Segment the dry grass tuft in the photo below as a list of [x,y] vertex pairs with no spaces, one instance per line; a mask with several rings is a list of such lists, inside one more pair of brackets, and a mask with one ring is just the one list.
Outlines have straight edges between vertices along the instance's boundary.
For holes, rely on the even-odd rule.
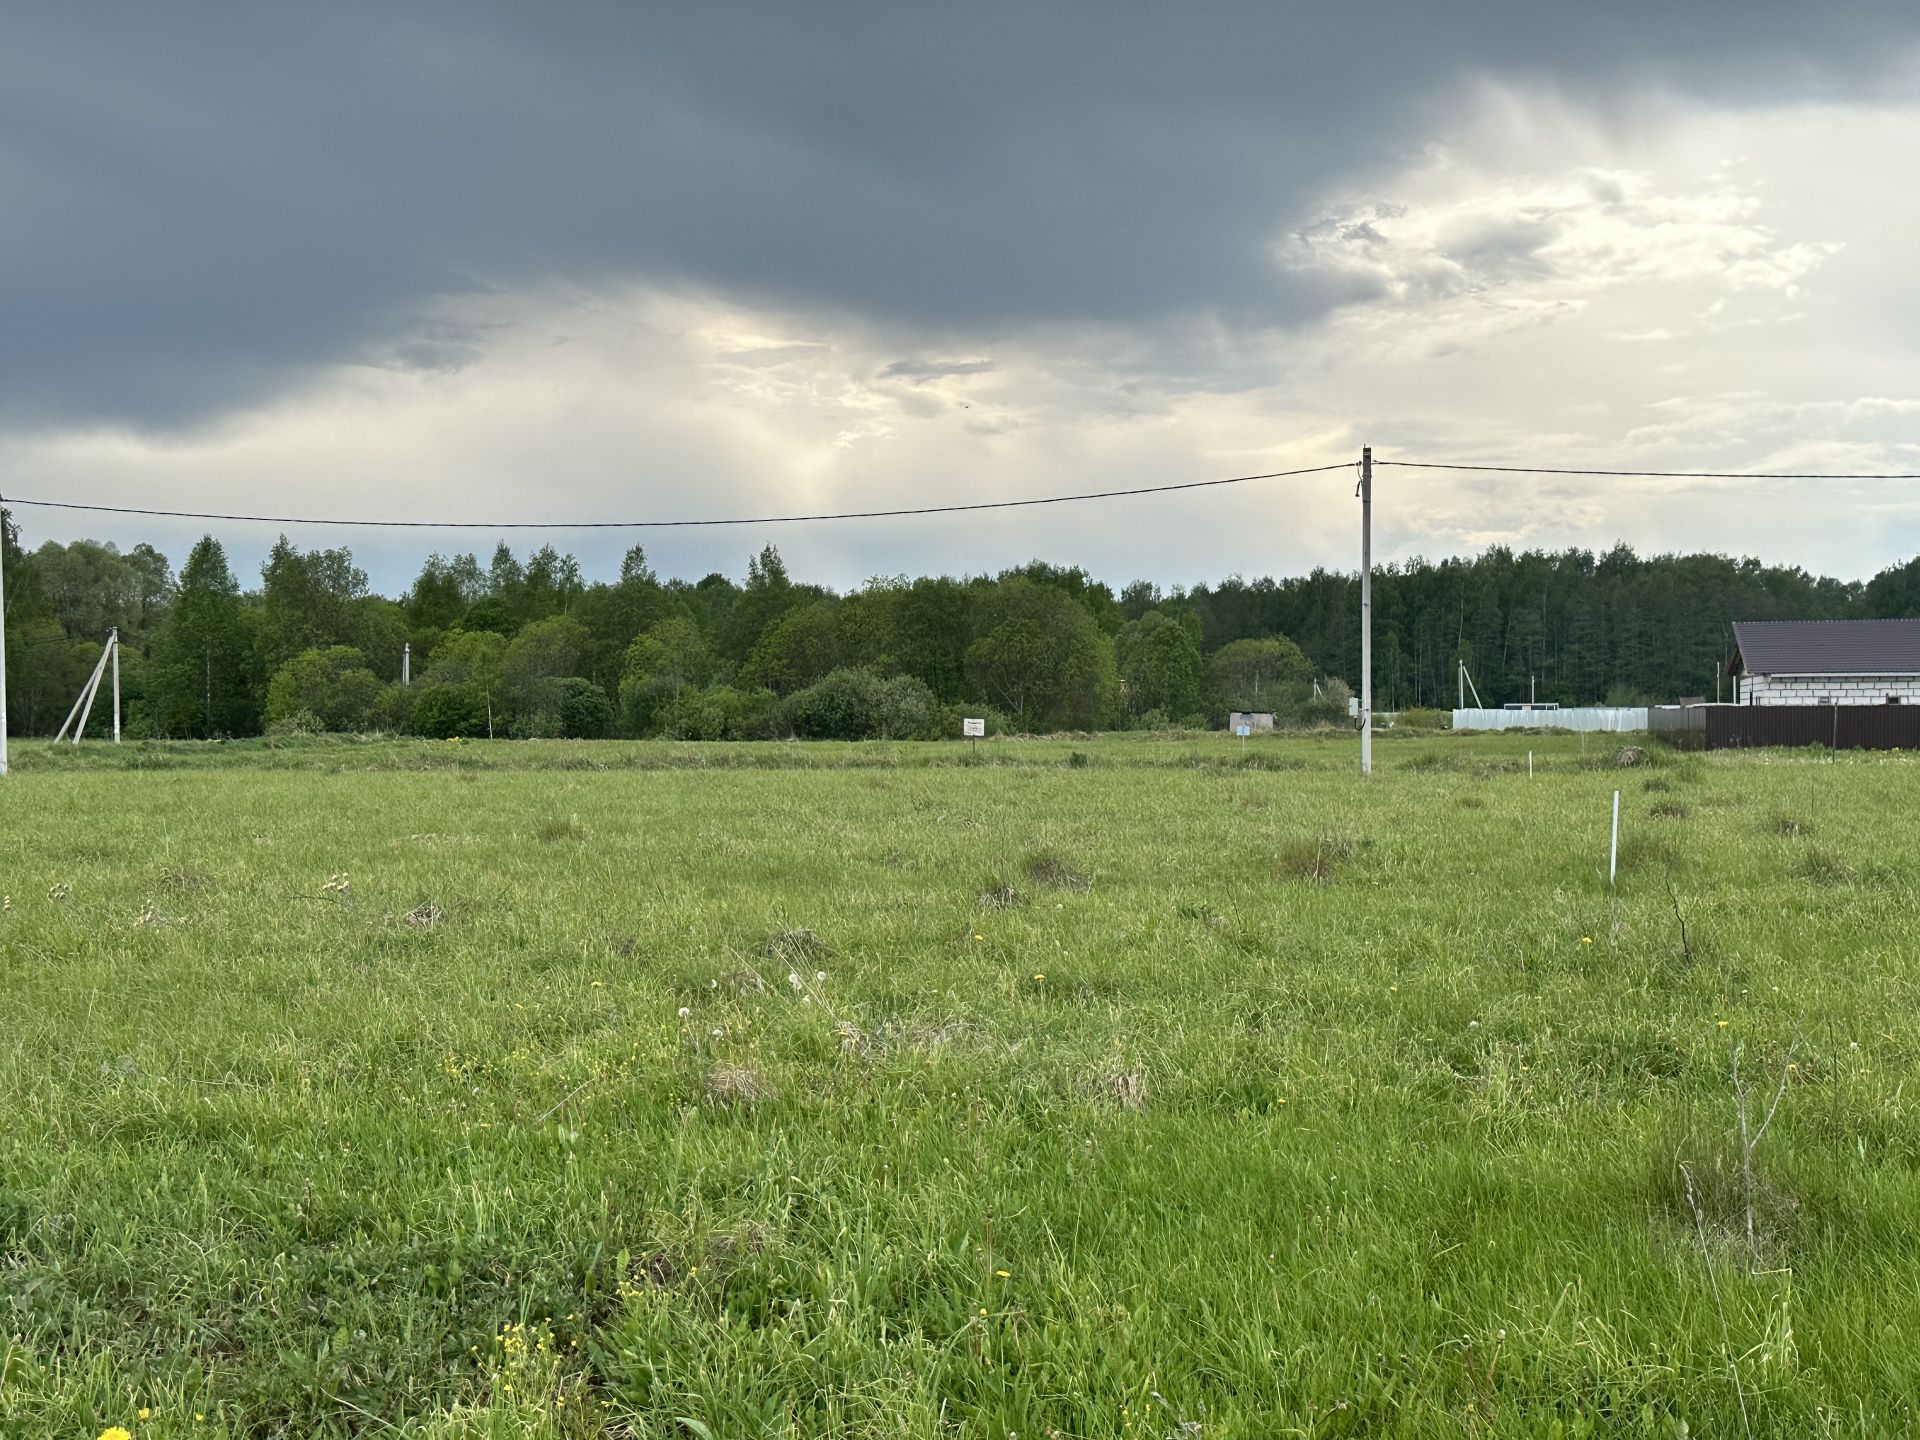
[[709,1073],[705,1083],[705,1096],[709,1104],[723,1108],[745,1108],[778,1099],[778,1092],[758,1071],[742,1066],[722,1066]]
[[197,893],[210,887],[213,883],[211,877],[195,867],[175,866],[163,871],[157,878],[157,884],[160,889],[178,894]]
[[1313,839],[1293,839],[1282,844],[1276,857],[1276,878],[1316,884],[1330,883],[1339,867],[1352,858],[1359,845],[1347,836],[1326,832]]
[[717,987],[738,995],[768,993],[769,986],[762,976],[751,968],[744,966],[717,978]]
[[1629,768],[1647,764],[1649,757],[1647,750],[1639,746],[1626,746],[1620,748],[1615,754],[1615,765],[1620,768]]
[[980,892],[979,903],[983,908],[992,909],[1016,908],[1024,903],[1024,898],[1012,885],[1003,885]]
[[1691,807],[1678,799],[1658,802],[1650,807],[1648,813],[1652,816],[1675,819],[1686,819],[1692,815]]
[[1145,1109],[1148,1097],[1148,1078],[1145,1070],[1131,1070],[1106,1075],[1101,1081],[1100,1089],[1105,1098],[1125,1109],[1137,1112]]
[[1798,837],[1811,834],[1813,830],[1812,823],[1790,815],[1775,816],[1769,825],[1773,832],[1784,837]]
[[825,955],[829,949],[813,930],[805,928],[781,928],[771,933],[762,944],[761,952],[764,956],[791,965]]
[[446,916],[443,908],[431,902],[424,902],[404,914],[401,918],[404,924],[418,928],[430,928],[441,922]]
[[1062,890],[1087,890],[1092,884],[1091,877],[1065,858],[1051,852],[1040,852],[1027,857],[1023,867],[1025,875],[1032,884],[1046,888]]

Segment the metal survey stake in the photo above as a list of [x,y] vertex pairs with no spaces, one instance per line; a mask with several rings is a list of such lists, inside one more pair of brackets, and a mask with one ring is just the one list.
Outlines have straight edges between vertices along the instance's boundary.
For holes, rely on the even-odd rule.
[[1620,793],[1617,789],[1613,792],[1609,876],[1609,886],[1614,885],[1617,873],[1619,831]]

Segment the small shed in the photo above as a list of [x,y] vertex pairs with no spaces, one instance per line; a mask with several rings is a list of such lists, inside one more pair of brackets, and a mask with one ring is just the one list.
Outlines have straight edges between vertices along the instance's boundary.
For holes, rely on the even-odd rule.
[[1920,703],[1920,618],[1831,621],[1733,622],[1734,650],[1729,671],[1735,681],[1738,704],[1850,706]]
[[1237,735],[1241,734],[1244,727],[1249,734],[1262,734],[1271,733],[1274,728],[1274,712],[1232,712],[1230,716],[1229,733]]

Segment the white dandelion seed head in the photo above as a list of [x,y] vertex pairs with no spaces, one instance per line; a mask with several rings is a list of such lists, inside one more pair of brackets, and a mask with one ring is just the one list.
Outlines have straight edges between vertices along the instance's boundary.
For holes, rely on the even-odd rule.
[[683,1006],[678,1009],[679,1018],[686,1019],[690,1017],[691,1013],[690,1007]]

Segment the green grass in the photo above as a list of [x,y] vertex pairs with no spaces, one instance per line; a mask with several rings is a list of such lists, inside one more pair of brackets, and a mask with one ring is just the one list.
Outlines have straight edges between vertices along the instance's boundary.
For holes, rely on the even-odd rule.
[[[1916,767],[1909,756],[1668,756],[1623,771],[1598,737],[1383,738],[1374,782],[1358,780],[1352,739],[1086,738],[919,746],[470,745],[348,742],[18,750],[0,816],[0,1433],[23,1436],[308,1436],[807,1436],[1742,1435],[1786,1436],[1911,1434],[1920,1380],[1920,1027],[1914,997]],[[1756,1241],[1747,1243],[1731,1066],[1736,1049],[1757,1120],[1786,1076],[1778,1117],[1755,1152]],[[1606,887],[1606,822],[1618,786],[1626,833],[1618,890]]]

